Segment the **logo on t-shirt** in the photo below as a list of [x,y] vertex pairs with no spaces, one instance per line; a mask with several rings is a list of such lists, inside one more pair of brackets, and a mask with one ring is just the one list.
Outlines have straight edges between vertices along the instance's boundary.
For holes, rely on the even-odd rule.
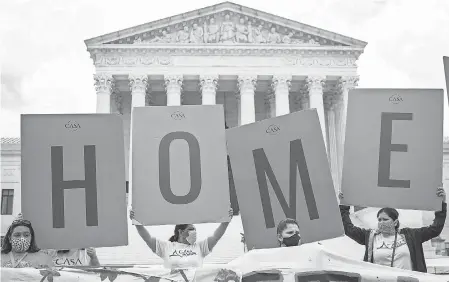
[[191,250],[184,249],[182,250],[174,250],[172,254],[168,257],[178,256],[176,257],[186,257],[193,256],[197,255],[197,253]]
[[83,265],[80,259],[68,258],[58,258],[54,260],[55,265],[60,266],[64,265],[67,266],[75,266],[79,265],[81,266]]
[[[376,249],[393,249],[394,242],[388,242],[382,241],[382,244]],[[396,248],[398,248],[404,245],[406,245],[406,243],[405,239],[401,237],[402,238],[398,238],[396,244]]]

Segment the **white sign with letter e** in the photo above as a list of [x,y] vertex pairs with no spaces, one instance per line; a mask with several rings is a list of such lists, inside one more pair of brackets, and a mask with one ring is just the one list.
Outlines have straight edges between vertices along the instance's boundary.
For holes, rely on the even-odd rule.
[[223,105],[209,105],[207,106],[178,106],[138,107],[133,109],[132,127],[132,205],[136,220],[144,225],[185,224],[229,221],[229,212],[230,203],[224,118]]
[[271,248],[279,246],[276,229],[279,222],[286,218],[296,219],[299,224],[302,242],[306,243],[333,238],[343,235],[343,229],[322,133],[316,110],[306,110],[250,124],[227,130],[228,149],[245,233],[245,240],[249,249],[258,248]]
[[22,209],[24,218],[30,220],[36,233],[36,239],[40,249],[68,249],[92,247],[108,247],[128,245],[126,205],[124,144],[122,120],[120,116],[109,114],[56,114],[54,115],[21,115],[21,121]]
[[436,192],[442,181],[443,145],[443,107],[444,101],[443,90],[439,89],[356,89],[349,91],[342,182],[343,204],[373,207],[391,207],[400,209],[435,210],[441,210],[441,198],[437,197]]
[[446,86],[446,94],[448,97],[448,102],[449,100],[449,57],[445,57],[447,56],[443,57],[443,62],[445,74]]

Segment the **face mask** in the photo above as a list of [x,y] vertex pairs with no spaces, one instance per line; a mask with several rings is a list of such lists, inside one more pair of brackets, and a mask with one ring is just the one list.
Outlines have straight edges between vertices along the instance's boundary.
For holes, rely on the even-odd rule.
[[31,244],[31,241],[32,240],[21,237],[19,238],[13,238],[9,241],[11,241],[12,249],[16,252],[27,252]]
[[296,233],[291,236],[292,237],[284,238],[283,239],[283,244],[288,247],[293,246],[298,246],[300,239],[300,237],[298,233]]
[[189,234],[186,239],[189,244],[194,244],[196,242],[197,236],[196,231],[189,231]]
[[389,221],[385,222],[378,222],[378,230],[382,233],[394,233],[395,229],[395,225],[393,221]]

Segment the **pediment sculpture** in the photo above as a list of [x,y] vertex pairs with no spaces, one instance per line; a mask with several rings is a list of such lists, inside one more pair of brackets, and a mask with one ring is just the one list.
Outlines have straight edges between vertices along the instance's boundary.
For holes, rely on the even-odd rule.
[[256,19],[250,19],[246,16],[238,15],[231,16],[230,12],[223,15],[225,16],[215,15],[206,19],[199,19],[191,23],[184,23],[176,25],[177,28],[167,27],[149,36],[139,35],[135,37],[133,44],[171,43],[192,44],[218,43],[229,44],[286,44],[309,45],[321,45],[312,36],[307,34],[282,27],[278,27],[272,24]]

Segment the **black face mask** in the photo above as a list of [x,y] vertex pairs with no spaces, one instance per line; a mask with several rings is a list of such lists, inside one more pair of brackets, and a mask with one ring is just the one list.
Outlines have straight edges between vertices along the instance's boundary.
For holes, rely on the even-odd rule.
[[296,233],[290,237],[286,238],[283,238],[283,244],[288,247],[293,246],[298,246],[298,244],[301,238],[298,233]]

